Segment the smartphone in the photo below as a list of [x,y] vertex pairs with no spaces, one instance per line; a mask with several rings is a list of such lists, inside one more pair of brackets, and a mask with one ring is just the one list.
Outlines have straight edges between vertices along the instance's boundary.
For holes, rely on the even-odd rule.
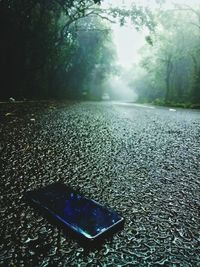
[[112,234],[117,231],[123,228],[124,222],[124,218],[115,212],[103,206],[95,201],[83,196],[83,195],[64,184],[59,183],[55,183],[41,189],[26,192],[25,196],[27,200],[38,207],[42,211],[53,219],[62,224],[65,229],[72,233],[73,232],[79,240],[87,243],[88,244],[94,243],[104,239]]

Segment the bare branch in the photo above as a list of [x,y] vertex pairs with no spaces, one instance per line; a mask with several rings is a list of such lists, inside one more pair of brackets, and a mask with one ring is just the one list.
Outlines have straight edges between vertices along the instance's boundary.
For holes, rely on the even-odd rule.
[[115,21],[110,19],[111,18],[109,18],[98,13],[93,13],[93,15],[95,15],[101,18],[102,19],[109,21],[111,23],[115,23]]
[[200,25],[199,25],[195,23],[190,23],[193,25],[200,29]]

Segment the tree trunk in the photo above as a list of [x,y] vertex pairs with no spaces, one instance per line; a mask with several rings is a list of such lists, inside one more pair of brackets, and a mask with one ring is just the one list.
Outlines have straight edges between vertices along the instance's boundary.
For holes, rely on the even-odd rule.
[[172,57],[173,56],[169,55],[167,61],[166,60],[167,65],[166,70],[166,80],[165,78],[166,86],[165,102],[167,104],[169,102],[170,94],[170,80],[173,67],[172,62]]

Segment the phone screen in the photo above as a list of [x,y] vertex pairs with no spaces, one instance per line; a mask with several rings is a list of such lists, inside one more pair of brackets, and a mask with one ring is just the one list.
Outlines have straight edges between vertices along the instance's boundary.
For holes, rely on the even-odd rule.
[[94,201],[83,196],[77,192],[66,186],[62,184],[55,184],[46,188],[36,191],[28,192],[27,194],[30,199],[38,205],[46,210],[73,230],[86,237],[90,239],[94,238],[98,236],[110,228],[111,228],[124,220],[124,219],[115,212],[108,209]]

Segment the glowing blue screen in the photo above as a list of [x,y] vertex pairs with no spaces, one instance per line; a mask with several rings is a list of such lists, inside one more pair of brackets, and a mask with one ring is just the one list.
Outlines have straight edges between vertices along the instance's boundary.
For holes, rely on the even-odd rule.
[[33,192],[31,198],[36,201],[44,208],[49,210],[52,214],[71,228],[89,238],[91,238],[103,232],[118,222],[122,219],[117,213],[111,211],[97,203],[80,195],[80,194],[61,184],[55,184],[42,190],[37,191]]

